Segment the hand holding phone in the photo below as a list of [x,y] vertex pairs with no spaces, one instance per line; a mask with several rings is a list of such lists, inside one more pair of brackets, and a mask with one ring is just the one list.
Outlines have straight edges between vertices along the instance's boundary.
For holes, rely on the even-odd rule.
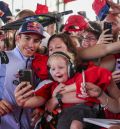
[[19,71],[19,80],[20,82],[27,81],[25,82],[30,82],[30,83],[33,87],[33,73],[31,69],[22,69],[20,70]]
[[103,30],[107,31],[103,34],[107,35],[109,36],[106,36],[106,41],[111,42],[113,42],[112,29],[112,23],[108,22],[104,22],[103,26]]
[[110,29],[104,34],[112,34],[112,23],[108,22],[104,22],[103,30],[105,30]]

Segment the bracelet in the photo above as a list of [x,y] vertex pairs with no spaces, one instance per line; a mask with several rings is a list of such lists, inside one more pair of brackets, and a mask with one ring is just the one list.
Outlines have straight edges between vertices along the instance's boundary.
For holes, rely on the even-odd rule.
[[96,97],[98,98],[102,96],[103,92],[102,88],[98,96]]
[[108,105],[109,100],[107,96],[106,101],[106,103],[105,104],[101,104],[102,109],[103,108],[106,108]]

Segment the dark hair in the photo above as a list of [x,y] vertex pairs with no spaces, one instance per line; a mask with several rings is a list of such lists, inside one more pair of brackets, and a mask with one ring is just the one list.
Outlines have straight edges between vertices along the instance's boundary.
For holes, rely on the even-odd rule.
[[99,39],[99,35],[100,36],[102,32],[102,28],[101,28],[100,24],[95,21],[89,21],[89,26],[85,31],[93,33],[95,35],[96,39]]
[[49,45],[52,40],[56,38],[58,38],[62,40],[67,47],[68,51],[73,54],[74,54],[75,57],[77,55],[76,48],[73,43],[73,42],[68,34],[62,33],[58,33],[60,34],[55,34],[50,37],[48,41],[48,46],[47,46],[49,49]]
[[[80,67],[78,68],[82,67],[81,64],[82,64],[80,58],[78,56],[76,47],[75,46],[73,43],[72,39],[71,39],[70,35],[69,35],[65,33],[58,33],[60,34],[55,34],[50,37],[48,41],[48,46],[47,47],[49,48],[50,43],[53,39],[58,38],[62,40],[65,44],[67,46],[68,52],[72,53],[74,56],[75,57],[75,61],[76,67]],[[79,60],[77,59],[79,58]]]

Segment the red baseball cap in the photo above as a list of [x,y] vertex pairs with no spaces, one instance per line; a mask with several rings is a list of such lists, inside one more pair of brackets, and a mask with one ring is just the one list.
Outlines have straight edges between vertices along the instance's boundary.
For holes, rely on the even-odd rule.
[[47,14],[48,12],[48,7],[45,5],[44,5],[37,3],[37,6],[35,12],[37,15],[43,14]]
[[69,16],[65,24],[64,29],[66,31],[74,31],[74,32],[83,30],[87,28],[88,27],[88,23],[86,19],[84,19],[86,18],[81,15],[72,15],[70,16]]

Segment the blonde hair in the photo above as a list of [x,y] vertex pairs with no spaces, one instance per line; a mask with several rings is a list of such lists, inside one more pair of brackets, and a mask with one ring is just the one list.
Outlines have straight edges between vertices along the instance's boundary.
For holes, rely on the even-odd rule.
[[[69,53],[58,52],[54,52],[53,54],[49,56],[47,64],[49,68],[50,67],[50,63],[53,58],[55,57],[55,58],[59,57],[63,58],[66,62],[68,65],[68,63],[75,64],[73,62],[75,61],[70,57],[75,57],[71,55],[73,54]],[[68,56],[68,54],[69,54],[69,55]]]

